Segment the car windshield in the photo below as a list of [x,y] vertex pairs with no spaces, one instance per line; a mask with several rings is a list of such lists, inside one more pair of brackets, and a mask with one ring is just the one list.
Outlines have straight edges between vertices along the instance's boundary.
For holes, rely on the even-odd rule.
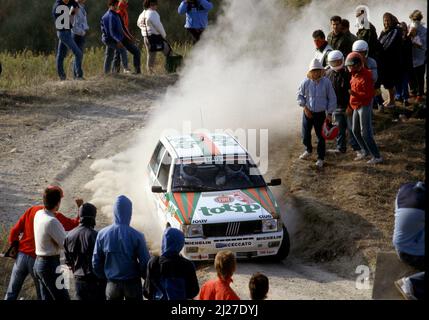
[[246,163],[203,163],[199,164],[193,163],[179,163],[175,165],[173,176],[172,187],[172,192],[192,192],[217,191],[241,189],[252,188],[265,187],[266,183],[260,174],[255,165],[251,164],[247,161]]

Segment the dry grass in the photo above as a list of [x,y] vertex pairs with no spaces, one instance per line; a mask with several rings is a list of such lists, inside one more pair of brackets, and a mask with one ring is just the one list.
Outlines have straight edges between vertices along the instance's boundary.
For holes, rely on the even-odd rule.
[[[3,66],[3,72],[0,78],[0,90],[10,90],[22,92],[30,88],[38,87],[44,84],[58,80],[58,76],[56,70],[55,57],[54,53],[47,55],[34,53],[27,50],[14,54],[6,52],[0,53],[0,60]],[[90,80],[102,76],[103,72],[104,54],[104,47],[99,47],[95,48],[89,48],[85,50],[83,65],[84,77]],[[176,43],[172,45],[174,51],[184,56],[188,54],[192,46],[189,43],[181,44]],[[73,55],[69,53],[65,60],[64,66],[69,79],[72,79],[72,65]],[[156,62],[155,71],[159,74],[166,74],[163,67],[164,59],[163,54],[158,54]],[[145,73],[146,50],[141,50],[142,56],[142,65],[143,75],[147,75]],[[132,66],[132,59],[129,58],[130,66]]]

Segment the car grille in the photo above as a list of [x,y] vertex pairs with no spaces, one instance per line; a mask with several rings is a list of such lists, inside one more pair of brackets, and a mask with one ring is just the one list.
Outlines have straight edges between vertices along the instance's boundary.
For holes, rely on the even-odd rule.
[[258,233],[262,233],[262,224],[261,220],[256,220],[252,221],[246,221],[225,223],[205,224],[203,226],[203,232],[205,237],[215,237],[234,236],[238,236]]

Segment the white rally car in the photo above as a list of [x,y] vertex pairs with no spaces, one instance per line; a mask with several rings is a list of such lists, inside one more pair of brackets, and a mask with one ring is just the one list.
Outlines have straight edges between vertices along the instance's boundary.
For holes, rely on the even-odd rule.
[[280,217],[280,209],[268,186],[281,185],[281,179],[273,179],[267,185],[248,153],[235,138],[227,134],[195,134],[162,137],[155,149],[148,166],[150,186],[157,209],[160,224],[163,229],[168,224],[183,231],[185,235],[185,244],[182,254],[190,260],[213,260],[218,250],[227,249],[235,252],[237,258],[247,258],[265,256],[272,256],[283,260],[289,253],[289,235]]

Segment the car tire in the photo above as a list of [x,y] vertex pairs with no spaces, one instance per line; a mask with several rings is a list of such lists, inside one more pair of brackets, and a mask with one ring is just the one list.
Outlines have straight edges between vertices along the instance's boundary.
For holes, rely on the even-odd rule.
[[289,255],[290,247],[290,239],[289,234],[285,226],[283,226],[283,237],[282,242],[278,251],[276,255],[274,255],[274,259],[277,261],[281,261],[285,259]]

